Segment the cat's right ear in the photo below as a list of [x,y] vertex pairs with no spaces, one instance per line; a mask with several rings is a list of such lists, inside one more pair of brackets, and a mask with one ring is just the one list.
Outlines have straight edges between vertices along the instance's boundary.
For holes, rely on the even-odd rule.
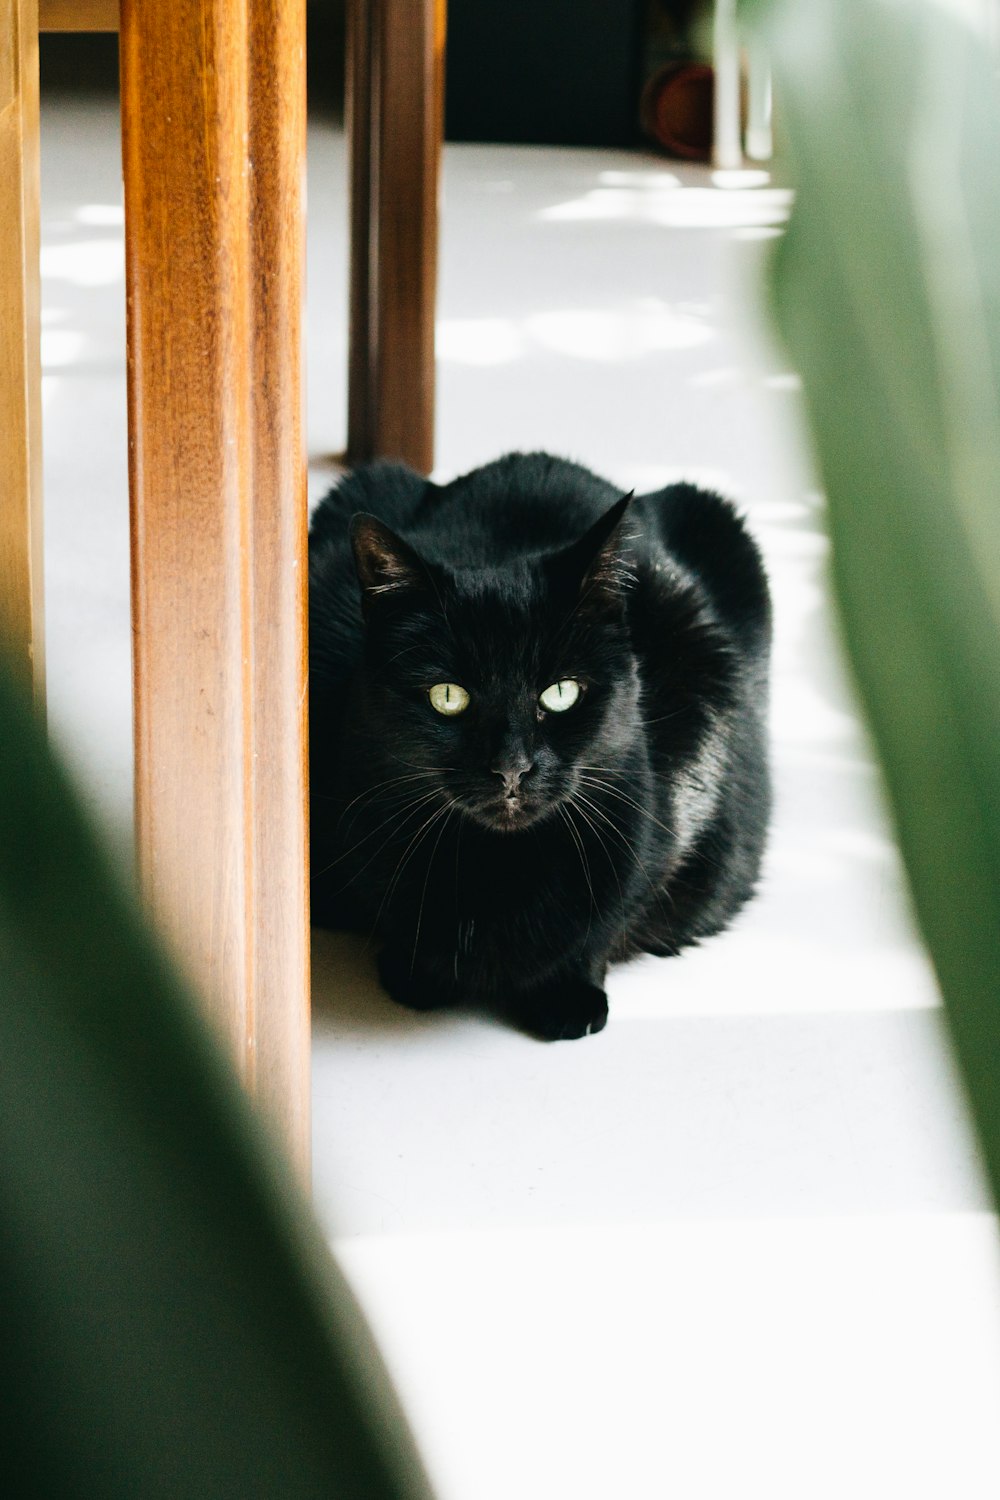
[[633,496],[632,492],[622,497],[603,514],[577,542],[550,558],[547,565],[550,577],[562,589],[578,595],[578,608],[584,614],[598,615],[620,613],[626,588],[633,580],[625,555],[628,539],[625,534],[626,515]]
[[414,590],[429,587],[430,580],[423,562],[412,548],[374,516],[362,513],[354,516],[350,525],[350,537],[362,593],[362,605],[365,613],[382,598],[394,598]]

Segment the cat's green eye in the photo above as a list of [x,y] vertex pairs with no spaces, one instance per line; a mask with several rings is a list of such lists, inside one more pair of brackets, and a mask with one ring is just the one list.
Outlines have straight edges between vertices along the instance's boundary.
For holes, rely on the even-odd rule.
[[432,707],[440,714],[446,716],[454,716],[462,713],[469,706],[470,696],[466,690],[456,683],[438,683],[429,689],[428,697]]
[[565,711],[573,707],[579,699],[581,694],[580,684],[575,679],[564,679],[549,686],[540,695],[539,702],[546,711],[556,713]]

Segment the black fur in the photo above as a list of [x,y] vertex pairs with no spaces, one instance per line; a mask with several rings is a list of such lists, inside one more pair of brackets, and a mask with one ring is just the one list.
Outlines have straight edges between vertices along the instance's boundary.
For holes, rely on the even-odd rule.
[[[314,922],[375,933],[383,984],[399,1002],[422,1009],[467,999],[485,1000],[545,1038],[578,1037],[605,1026],[607,963],[644,951],[670,955],[720,929],[753,893],[770,811],[765,728],[770,621],[767,585],[758,551],[728,501],[684,483],[634,500],[579,466],[541,454],[513,454],[440,488],[399,465],[373,463],[347,476],[314,513],[310,540],[312,893]],[[458,683],[472,696],[465,713],[445,718],[431,708],[427,690],[436,683]],[[538,694],[567,677],[583,683],[583,697],[565,713],[544,713]]]

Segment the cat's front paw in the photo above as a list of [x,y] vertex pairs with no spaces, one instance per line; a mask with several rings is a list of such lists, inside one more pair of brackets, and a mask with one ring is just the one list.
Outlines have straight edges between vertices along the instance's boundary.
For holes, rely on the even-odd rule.
[[576,1039],[595,1034],[604,1029],[608,1018],[608,1007],[606,994],[602,989],[583,980],[569,980],[550,986],[525,1000],[519,1008],[519,1019],[525,1030],[546,1041]]
[[379,978],[382,986],[394,1001],[409,1009],[424,1012],[443,1007],[449,1003],[452,997],[439,985],[431,983],[419,973],[411,972],[411,965],[408,960],[390,952],[383,951],[378,957],[377,963]]

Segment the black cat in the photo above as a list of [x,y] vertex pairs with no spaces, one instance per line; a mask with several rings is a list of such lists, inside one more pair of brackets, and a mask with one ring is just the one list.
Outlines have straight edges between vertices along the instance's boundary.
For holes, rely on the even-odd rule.
[[603,1029],[608,1015],[603,984],[608,963],[644,951],[665,956],[720,930],[753,892],[770,812],[765,723],[770,625],[769,589],[757,549],[729,502],[686,483],[634,499],[577,465],[541,454],[513,454],[441,487],[399,465],[379,463],[355,470],[318,506],[309,536],[313,921],[374,933],[382,982],[395,1000],[420,1010],[478,997],[543,1038],[576,1038]]

